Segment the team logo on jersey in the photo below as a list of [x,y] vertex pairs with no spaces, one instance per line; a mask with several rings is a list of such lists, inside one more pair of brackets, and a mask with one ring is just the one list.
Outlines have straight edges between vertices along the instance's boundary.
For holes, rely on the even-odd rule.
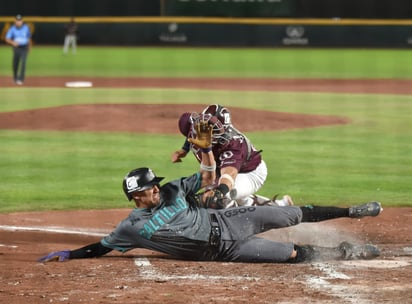
[[228,161],[229,159],[233,158],[234,155],[232,151],[225,151],[219,156],[219,160],[222,162]]

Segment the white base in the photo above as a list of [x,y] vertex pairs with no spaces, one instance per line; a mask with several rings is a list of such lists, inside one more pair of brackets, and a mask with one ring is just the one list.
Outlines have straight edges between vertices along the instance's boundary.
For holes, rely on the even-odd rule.
[[71,82],[66,82],[65,85],[66,87],[75,88],[80,88],[91,87],[93,86],[92,82],[84,81],[75,81]]

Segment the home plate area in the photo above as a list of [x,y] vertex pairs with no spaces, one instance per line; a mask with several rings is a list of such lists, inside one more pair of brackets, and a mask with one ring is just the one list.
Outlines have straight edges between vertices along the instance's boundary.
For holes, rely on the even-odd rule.
[[334,303],[411,303],[412,295],[412,244],[410,231],[412,231],[412,208],[386,208],[379,217],[356,220],[342,219],[329,222],[304,224],[293,227],[268,231],[260,236],[279,241],[292,241],[299,244],[308,243],[320,246],[335,246],[344,240],[355,243],[373,243],[381,249],[381,256],[372,260],[335,261],[292,264],[199,262],[178,260],[164,254],[149,250],[137,249],[125,253],[111,252],[102,258],[72,260],[61,262],[38,263],[37,258],[52,251],[77,248],[99,241],[103,235],[108,233],[131,211],[127,209],[36,212],[0,214],[0,303],[86,303],[90,304],[105,303],[247,303]]
[[[383,251],[383,257],[378,259],[370,260],[361,260],[322,262],[294,265],[243,264],[221,263],[217,270],[209,263],[202,263],[198,265],[188,264],[182,267],[175,264],[177,272],[163,272],[164,267],[156,261],[151,262],[148,258],[137,258],[133,261],[138,270],[138,277],[146,281],[152,281],[160,283],[187,284],[198,284],[209,287],[213,291],[216,285],[226,286],[232,284],[236,285],[241,293],[248,291],[253,292],[254,286],[271,286],[275,290],[281,291],[271,299],[267,290],[261,296],[256,293],[261,288],[255,289],[256,303],[302,303],[306,302],[327,303],[407,303],[412,295],[412,288],[409,280],[412,269],[412,260],[410,254],[403,256],[393,256],[390,252],[388,257],[384,256],[389,251]],[[279,296],[288,293],[289,299],[283,299]],[[402,252],[406,248],[399,248],[398,252]],[[202,275],[201,268],[205,271]],[[213,299],[213,292],[210,297]],[[212,268],[213,274],[210,274]]]

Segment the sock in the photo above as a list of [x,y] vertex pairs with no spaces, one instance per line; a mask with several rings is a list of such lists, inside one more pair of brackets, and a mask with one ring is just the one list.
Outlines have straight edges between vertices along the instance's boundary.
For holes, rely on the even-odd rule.
[[328,207],[316,206],[307,205],[307,206],[300,207],[302,211],[303,215],[302,218],[302,222],[317,222],[332,219],[343,217],[349,217],[349,208],[332,207]]
[[294,245],[294,248],[297,252],[297,254],[295,258],[287,260],[289,261],[287,262],[296,263],[300,263],[304,262],[311,261],[314,259],[315,254],[313,246],[308,245],[302,246]]

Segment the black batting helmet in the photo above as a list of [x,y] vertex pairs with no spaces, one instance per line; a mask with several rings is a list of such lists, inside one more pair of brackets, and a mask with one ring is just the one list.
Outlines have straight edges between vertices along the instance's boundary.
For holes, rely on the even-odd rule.
[[155,185],[158,185],[160,181],[164,179],[164,177],[157,177],[154,173],[150,168],[143,167],[141,168],[135,169],[131,171],[124,177],[123,182],[123,191],[130,202],[132,199],[132,193],[135,192],[147,190]]

